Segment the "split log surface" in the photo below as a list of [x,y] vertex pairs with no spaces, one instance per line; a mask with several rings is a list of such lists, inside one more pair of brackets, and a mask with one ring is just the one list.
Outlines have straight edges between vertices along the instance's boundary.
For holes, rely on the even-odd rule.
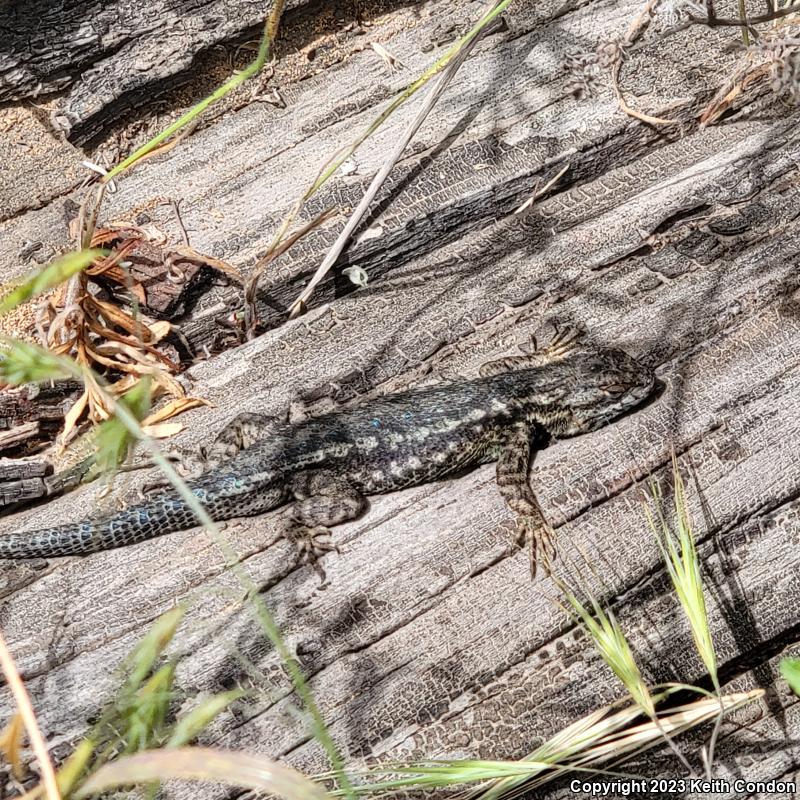
[[[192,367],[193,391],[217,405],[193,412],[181,445],[205,443],[237,412],[280,413],[296,391],[316,410],[456,374],[475,374],[481,362],[515,350],[546,320],[584,324],[595,344],[621,346],[655,367],[666,389],[653,404],[595,434],[555,444],[538,454],[531,479],[557,532],[563,560],[588,557],[603,584],[586,572],[586,581],[622,621],[651,683],[704,677],[641,509],[639,482],[652,473],[668,497],[673,449],[684,472],[709,586],[708,602],[725,691],[763,686],[768,696],[723,724],[718,751],[719,775],[763,779],[798,776],[800,705],[776,675],[780,656],[797,653],[800,636],[800,370],[799,119],[758,87],[718,125],[700,130],[696,117],[739,58],[723,48],[736,32],[693,28],[636,50],[621,75],[630,103],[677,123],[657,130],[621,115],[607,86],[583,104],[571,97],[561,65],[571,47],[586,51],[621,34],[640,9],[639,2],[585,5],[546,2],[515,5],[506,30],[487,38],[458,75],[347,257],[370,273],[368,288],[357,291],[341,276],[326,282],[305,318],[285,324],[285,309],[312,272],[336,228],[318,232],[264,277],[260,300],[263,320],[274,327],[258,339]],[[571,721],[624,694],[589,644],[551,601],[555,587],[543,576],[530,583],[526,554],[510,548],[512,523],[487,466],[453,480],[374,498],[368,515],[335,531],[342,553],[324,559],[331,584],[322,591],[312,570],[294,566],[291,547],[276,536],[276,515],[234,521],[224,530],[305,669],[331,732],[349,760],[442,756],[519,757]],[[115,686],[113,670],[158,614],[187,599],[192,607],[175,646],[183,654],[178,677],[188,705],[201,693],[240,682],[254,687],[254,697],[216,722],[202,741],[286,758],[304,770],[322,771],[326,762],[293,707],[297,700],[211,536],[196,529],[88,558],[2,565],[1,624],[25,677],[45,734],[65,753]],[[383,42],[409,69],[391,76],[370,49],[303,81],[280,86],[287,108],[250,104],[131,174],[109,200],[107,215],[124,215],[162,195],[183,197],[182,216],[194,247],[248,269],[278,221],[330,153],[351,139],[432,56],[419,45],[476,17],[483,4],[429,1],[395,14],[417,14],[417,24]],[[12,246],[29,237],[63,248],[62,200],[55,198],[0,225],[2,279],[19,273]],[[351,205],[414,110],[401,111],[357,157],[358,174],[338,177],[309,210]],[[40,527],[117,500],[91,487],[0,523],[2,531]],[[200,297],[185,326],[197,343],[212,343],[216,318],[232,306],[228,287]],[[566,165],[565,176],[528,213],[511,213]],[[168,792],[174,798],[226,796],[224,790],[175,785]],[[654,754],[640,771],[676,774],[675,761]]]
[[[189,69],[196,55],[221,42],[238,38],[256,27],[272,5],[261,0],[203,0],[194,3],[162,1],[140,5],[122,2],[98,3],[91,0],[70,0],[57,4],[36,0],[27,4],[3,3],[3,26],[0,32],[0,101],[34,98],[66,88],[68,92],[54,118],[55,123],[72,137],[85,141],[129,109],[138,106],[149,92],[160,91],[190,79]],[[288,1],[287,8],[304,4],[304,0]]]

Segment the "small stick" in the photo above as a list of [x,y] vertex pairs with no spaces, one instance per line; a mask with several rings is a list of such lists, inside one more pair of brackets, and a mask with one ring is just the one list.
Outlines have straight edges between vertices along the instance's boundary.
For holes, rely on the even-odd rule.
[[169,199],[181,232],[183,241],[185,246],[190,247],[189,238],[180,214],[179,207],[179,202],[172,198]]
[[[674,121],[652,116],[632,108],[626,103],[619,81],[619,76],[622,60],[621,50],[617,55],[611,70],[612,86],[616,96],[619,108],[626,115],[651,125],[673,125]],[[650,14],[657,4],[658,0],[650,0],[632,21],[623,39],[625,45],[633,44],[650,19]]]
[[248,279],[245,288],[245,305],[247,312],[246,327],[248,331],[252,331],[256,322],[255,315],[255,303],[258,280],[266,267],[311,231],[333,217],[336,213],[336,209],[327,209],[298,230],[289,235],[266,254],[256,265]]

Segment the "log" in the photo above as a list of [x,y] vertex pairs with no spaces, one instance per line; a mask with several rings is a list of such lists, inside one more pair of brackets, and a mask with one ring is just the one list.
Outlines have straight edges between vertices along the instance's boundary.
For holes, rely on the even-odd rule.
[[30,385],[17,388],[7,387],[0,389],[0,432],[4,433],[13,429],[35,422],[41,431],[51,433],[63,427],[64,415],[75,401],[82,387],[75,380],[62,380],[47,384]]
[[[536,458],[531,480],[558,537],[561,576],[585,557],[584,582],[620,618],[648,682],[707,680],[642,512],[642,483],[651,475],[670,501],[673,451],[686,478],[724,692],[763,686],[768,696],[722,724],[716,774],[762,780],[797,775],[800,704],[776,675],[779,657],[799,652],[800,378],[798,119],[760,83],[748,88],[720,124],[700,128],[696,119],[736,67],[735,30],[689,27],[669,37],[654,28],[624,64],[621,77],[628,103],[677,124],[655,128],[623,115],[606,83],[587,102],[576,102],[561,66],[568,53],[619,37],[642,8],[637,1],[588,6],[546,2],[512,5],[505,30],[485,39],[459,73],[342,263],[364,265],[371,279],[364,290],[332,275],[304,317],[287,323],[284,312],[336,233],[333,225],[311,236],[266,274],[259,298],[267,332],[191,367],[192,391],[216,406],[194,410],[177,442],[187,448],[208,442],[236,412],[280,413],[296,392],[314,413],[406,386],[475,373],[483,362],[516,351],[546,320],[583,325],[596,345],[622,347],[654,367],[665,389],[652,403],[607,428],[545,448]],[[374,498],[367,516],[334,530],[342,553],[326,555],[327,589],[309,567],[295,567],[290,545],[279,537],[276,513],[231,522],[224,531],[296,654],[347,765],[414,757],[521,758],[546,737],[625,692],[583,635],[555,604],[552,578],[528,576],[527,554],[511,547],[513,524],[487,465],[455,479]],[[1,622],[50,744],[67,753],[116,686],[114,670],[159,614],[186,600],[191,608],[174,644],[180,689],[188,704],[203,693],[245,682],[254,692],[201,735],[202,743],[281,757],[308,773],[328,769],[277,656],[267,642],[212,536],[200,529],[81,559],[3,564]],[[413,28],[400,26],[382,43],[407,66],[406,74],[389,74],[370,48],[303,81],[280,86],[287,108],[249,104],[129,176],[109,200],[108,217],[125,215],[159,195],[184,197],[183,216],[193,247],[247,270],[328,155],[354,137],[433,56],[421,47],[438,26],[476,18],[480,4],[427,0]],[[329,205],[351,205],[415,109],[403,108],[359,154],[357,175],[338,175],[306,212],[308,219]],[[28,237],[60,242],[56,197],[0,227],[0,280],[18,274],[8,244]],[[2,532],[44,526],[76,517],[77,508],[114,507],[118,498],[91,487],[0,522]],[[237,303],[229,288],[214,288],[200,296],[184,322],[198,343],[214,341],[213,319]],[[675,775],[680,767],[665,749],[630,768],[648,775]],[[171,799],[226,797],[224,789],[174,784],[166,792]],[[512,213],[566,165],[567,171],[528,212]],[[684,744],[691,759],[710,734],[709,725]],[[154,477],[131,476],[126,491]],[[6,716],[13,704],[6,690],[0,697]],[[547,797],[567,797],[563,781]]]
[[[254,31],[272,4],[245,0],[234,3],[209,0],[191,6],[164,1],[139,7],[116,1],[99,6],[86,0],[70,0],[55,7],[44,0],[24,5],[5,3],[3,29],[0,33],[0,101],[20,100],[67,89],[67,93],[52,120],[75,141],[86,141],[151,95],[188,81],[191,77],[190,68],[196,56],[221,42],[235,40]],[[289,0],[287,8],[300,6],[307,0]]]
[[48,472],[48,467],[45,463],[38,461],[26,461],[6,459],[0,459],[0,510],[26,502],[41,498],[46,494],[44,479]]
[[0,452],[6,450],[15,448],[34,437],[39,431],[39,424],[35,420],[12,428],[4,432],[0,433]]

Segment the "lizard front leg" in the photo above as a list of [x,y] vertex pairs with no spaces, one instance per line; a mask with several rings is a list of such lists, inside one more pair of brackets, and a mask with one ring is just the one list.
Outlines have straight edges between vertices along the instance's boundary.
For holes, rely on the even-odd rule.
[[537,551],[539,544],[544,557],[543,562],[547,572],[551,572],[551,557],[555,557],[554,533],[544,517],[529,482],[529,473],[531,461],[531,440],[536,431],[529,424],[519,424],[513,430],[500,454],[496,468],[496,481],[500,493],[508,505],[517,515],[517,532],[519,541],[527,539],[530,547],[531,576],[535,577],[537,562]]
[[326,574],[319,563],[319,558],[326,552],[337,550],[336,546],[325,540],[330,534],[329,526],[337,525],[358,517],[367,509],[368,500],[346,480],[332,472],[322,470],[297,473],[287,483],[288,488],[297,500],[286,510],[284,517],[285,535],[296,544],[301,561],[310,563],[324,582]]

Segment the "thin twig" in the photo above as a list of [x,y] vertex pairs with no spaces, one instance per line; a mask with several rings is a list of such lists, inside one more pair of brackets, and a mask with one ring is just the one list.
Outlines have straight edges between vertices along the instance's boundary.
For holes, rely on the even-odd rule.
[[535,192],[517,208],[512,213],[516,215],[523,213],[533,206],[536,201],[553,187],[568,170],[571,164],[567,163],[551,178],[541,188],[537,188]]
[[[472,29],[460,39],[437,61],[418,78],[401,92],[354,141],[333,154],[321,167],[315,179],[303,195],[298,198],[282,222],[267,249],[267,255],[278,247],[287,231],[307,200],[316,193],[339,168],[357,149],[372,134],[399,108],[411,97],[446,67],[464,46],[511,4],[514,0],[499,0],[487,14],[483,15]],[[251,304],[245,304],[245,324],[248,331],[253,329],[255,310]]]
[[[436,103],[474,47],[492,26],[490,25],[479,30],[473,38],[465,43],[443,71],[436,85],[426,98],[419,112],[389,154],[345,226],[306,287],[296,299],[290,308],[290,318],[295,318],[303,312],[315,288],[329,271],[347,244],[351,235],[363,218],[367,210],[404,151]],[[501,3],[496,3],[483,17],[493,12]]]
[[248,278],[245,288],[245,299],[246,307],[251,310],[247,329],[251,330],[255,321],[254,308],[257,284],[261,274],[267,266],[290,248],[300,239],[319,226],[333,217],[336,213],[336,209],[327,209],[301,228],[283,239],[274,249],[270,249],[267,253],[257,264]]
[[800,2],[774,11],[770,13],[757,16],[753,16],[745,19],[735,18],[708,17],[704,18],[689,16],[688,24],[704,24],[710,27],[722,26],[733,27],[741,27],[752,31],[754,25],[760,24],[776,20],[794,13],[800,13]]
[[[674,121],[652,116],[634,109],[627,104],[622,91],[619,80],[619,74],[622,62],[622,52],[620,48],[611,70],[612,87],[615,93],[620,110],[627,115],[651,125],[664,125],[673,124]],[[621,47],[632,45],[650,20],[650,16],[658,1],[659,0],[650,0],[632,21],[623,38]]]
[[720,18],[715,16],[699,17],[691,16],[664,31],[663,37],[672,36],[685,30],[694,25],[704,25],[711,28],[716,27],[738,27],[746,29],[754,38],[759,38],[759,32],[755,26],[772,21],[776,21],[782,18],[796,13],[800,14],[800,2],[763,15],[750,17],[745,20],[738,18]]
[[745,47],[750,47],[750,41],[745,0],[738,0],[738,5],[740,20],[742,24],[741,31],[742,40]]
[[719,686],[716,686],[716,692],[720,705],[720,713],[717,717],[709,742],[707,750],[703,750],[707,778],[710,780],[713,778],[713,764],[716,744],[721,727],[725,710],[721,693]]
[[48,800],[61,800],[55,773],[46,744],[39,728],[30,699],[4,638],[0,632],[0,663],[8,685],[13,695],[27,731],[32,748],[39,762],[42,779]]
[[619,71],[621,62],[617,61],[612,69],[612,87],[615,93],[620,110],[628,116],[634,118],[651,125],[667,125],[674,124],[675,121],[652,116],[637,110],[629,106],[625,100],[619,82]]
[[173,198],[170,198],[170,202],[177,222],[179,226],[184,244],[187,248],[190,246],[188,234],[182,219],[179,208],[179,201],[177,201]]

